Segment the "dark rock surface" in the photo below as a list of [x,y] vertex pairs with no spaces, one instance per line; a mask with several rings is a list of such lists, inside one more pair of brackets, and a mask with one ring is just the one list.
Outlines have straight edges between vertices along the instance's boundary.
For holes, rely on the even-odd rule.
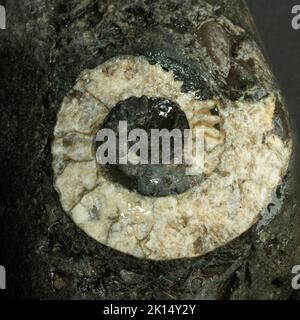
[[[223,33],[219,43],[227,43],[228,47],[217,54],[213,54],[209,64],[195,41],[195,36],[205,43],[209,51],[213,40],[205,31],[219,29],[216,25],[206,26],[205,30],[194,29],[195,24],[201,24],[210,18],[224,16],[247,31],[243,36],[250,39],[257,39],[253,23],[242,1],[199,0],[175,1],[137,1],[49,0],[13,1],[4,1],[8,15],[6,31],[0,34],[1,77],[0,81],[1,123],[0,142],[1,184],[0,221],[1,264],[6,266],[8,278],[8,288],[7,293],[10,298],[63,299],[87,298],[96,299],[160,299],[186,298],[199,299],[266,299],[287,298],[291,292],[291,268],[300,260],[299,245],[299,166],[296,157],[296,148],[287,177],[274,196],[274,205],[267,208],[269,214],[249,231],[231,243],[201,258],[180,261],[158,262],[138,260],[116,252],[90,239],[73,224],[62,209],[52,183],[51,154],[51,145],[57,112],[63,98],[73,85],[81,70],[95,67],[110,57],[120,54],[143,54],[150,60],[174,71],[179,80],[184,80],[184,90],[198,90],[200,99],[217,93],[233,99],[246,95],[246,90],[255,84],[258,92],[274,89],[273,77],[252,74],[251,67],[235,59],[234,52],[240,39]],[[206,3],[215,5],[211,12],[207,11]],[[256,95],[249,99],[259,99]]]
[[[120,135],[119,121],[126,121],[128,132],[138,129],[142,129],[147,134],[146,141],[148,145],[146,149],[146,154],[140,154],[141,160],[146,164],[120,164],[120,156],[118,151],[116,155],[116,164],[109,164],[103,165],[104,169],[111,178],[120,183],[130,190],[135,190],[144,196],[160,197],[172,194],[179,194],[184,192],[194,185],[196,178],[186,175],[186,171],[187,165],[174,163],[174,140],[170,141],[170,164],[163,163],[162,154],[162,141],[155,141],[151,133],[152,129],[162,130],[165,129],[171,131],[175,129],[178,130],[181,137],[181,146],[180,150],[183,156],[184,138],[184,130],[189,129],[189,124],[185,114],[180,108],[178,104],[163,98],[150,99],[145,96],[140,98],[132,97],[124,101],[120,102],[112,109],[100,128],[113,130],[116,134],[117,146],[116,150],[120,150]],[[158,161],[157,165],[153,165],[149,164],[150,159],[156,155]],[[128,151],[134,144],[134,142],[125,142]],[[151,153],[151,146],[152,142],[157,147],[156,152]],[[100,142],[96,144],[96,151],[104,144]],[[103,163],[105,159],[98,162]]]

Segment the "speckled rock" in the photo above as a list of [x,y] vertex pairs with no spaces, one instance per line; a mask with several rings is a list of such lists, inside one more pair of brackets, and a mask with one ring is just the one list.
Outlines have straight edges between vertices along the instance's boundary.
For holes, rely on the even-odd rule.
[[[9,296],[23,298],[61,298],[178,299],[286,299],[291,292],[291,268],[299,259],[299,167],[296,142],[281,95],[271,72],[264,59],[251,18],[243,2],[228,0],[149,1],[145,0],[123,1],[35,0],[17,1],[6,2],[8,31],[1,33],[1,105],[1,141],[1,193],[5,195],[0,205],[1,229],[1,263],[8,269]],[[265,172],[267,176],[259,175],[255,188],[247,179],[249,167],[241,165],[245,195],[253,198],[247,216],[241,211],[241,217],[228,234],[208,231],[208,236],[219,235],[206,243],[198,241],[199,252],[186,256],[162,256],[168,260],[152,261],[129,256],[94,240],[78,228],[66,214],[86,190],[92,191],[97,177],[94,170],[94,149],[90,149],[89,134],[107,114],[107,101],[96,101],[92,90],[89,97],[81,92],[76,80],[84,70],[94,70],[119,56],[142,57],[174,78],[174,83],[179,83],[178,92],[188,98],[193,92],[193,99],[201,104],[218,99],[218,105],[211,105],[212,113],[223,119],[236,119],[234,126],[226,128],[233,135],[239,135],[242,144],[249,117],[256,120],[262,148],[253,149],[250,158],[256,157],[256,151],[274,150],[274,170]],[[76,182],[76,193],[71,189],[64,202],[58,195],[53,184],[53,169],[57,174],[69,170]],[[72,112],[73,108],[64,115],[61,105],[67,95],[82,112]],[[59,158],[52,169],[51,149],[54,141]],[[69,185],[65,176],[57,183],[61,186]],[[66,158],[75,160],[64,169]],[[62,115],[61,127],[57,123],[59,111]],[[91,218],[97,217],[97,211],[90,211]],[[81,148],[73,148],[74,138]],[[155,253],[157,241],[151,243]],[[265,167],[269,158],[262,157]],[[80,126],[83,118],[86,127]],[[210,190],[218,191],[212,184]],[[119,96],[112,107],[120,101]],[[71,134],[68,128],[75,128]],[[167,252],[175,252],[170,247]],[[111,191],[104,188],[103,193]]]
[[[113,248],[139,258],[161,260],[189,258],[203,255],[226,244],[246,231],[261,217],[263,209],[269,205],[273,193],[286,174],[291,154],[292,143],[281,138],[275,133],[273,120],[276,107],[276,91],[268,92],[266,97],[258,101],[247,101],[243,99],[233,101],[220,97],[201,101],[197,97],[197,91],[182,92],[183,81],[176,81],[172,72],[164,71],[159,64],[152,65],[143,57],[123,56],[109,60],[96,69],[83,71],[74,88],[64,100],[58,114],[52,153],[55,183],[63,207],[78,226],[94,239]],[[178,108],[186,118],[186,127],[194,131],[198,128],[204,129],[204,163],[203,174],[192,176],[186,174],[184,167],[172,164],[158,167],[152,164],[142,167],[136,175],[140,176],[136,188],[130,188],[119,181],[129,179],[115,175],[112,179],[103,166],[97,166],[97,157],[83,162],[78,155],[71,157],[70,150],[77,150],[81,157],[87,149],[85,158],[89,158],[99,126],[108,129],[117,128],[120,120],[127,120],[127,131],[140,127],[131,118],[135,115],[139,115],[143,107],[143,103],[133,103],[138,99],[159,99],[160,96],[175,102]],[[130,103],[130,109],[124,111],[132,115],[122,119],[119,103],[124,104]],[[153,117],[160,110],[157,102],[154,109],[147,110],[148,117]],[[138,165],[123,166],[122,171],[130,174],[133,167],[137,171]],[[91,101],[98,113],[94,115],[85,105]],[[83,148],[81,138],[76,136],[85,132],[88,138]],[[147,122],[151,129],[162,126],[157,120],[153,123]],[[69,112],[78,116],[78,121],[69,122]],[[147,181],[152,194],[145,194]],[[210,113],[217,107],[219,111],[217,116]],[[74,91],[81,94],[79,99],[74,96]],[[73,140],[64,137],[74,134]],[[154,179],[156,189],[150,187]],[[85,119],[94,119],[93,124]],[[172,180],[172,185],[163,179]],[[175,121],[175,128],[181,128]],[[119,117],[114,121],[114,113]],[[173,124],[168,130],[175,129]],[[87,126],[91,128],[87,134]],[[179,179],[183,184],[176,183]]]

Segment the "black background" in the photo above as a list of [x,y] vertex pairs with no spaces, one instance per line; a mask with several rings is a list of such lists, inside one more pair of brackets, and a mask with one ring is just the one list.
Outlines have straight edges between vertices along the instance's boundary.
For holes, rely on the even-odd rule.
[[291,23],[293,17],[292,10],[294,5],[300,5],[300,0],[246,0],[251,11],[262,39],[266,51],[266,55],[280,84],[289,109],[291,114],[291,118],[296,122],[298,129],[298,133],[300,133],[300,30],[293,30]]
[[[298,131],[298,137],[300,134],[300,30],[293,30],[291,23],[293,17],[292,10],[293,6],[300,5],[300,0],[246,0],[253,16],[264,46],[266,56],[279,82],[288,106],[292,120],[296,123]],[[295,292],[294,299],[300,300],[300,292]]]

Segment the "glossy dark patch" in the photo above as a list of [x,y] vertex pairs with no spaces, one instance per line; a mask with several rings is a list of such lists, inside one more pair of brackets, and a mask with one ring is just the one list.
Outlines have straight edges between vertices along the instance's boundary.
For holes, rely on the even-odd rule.
[[[129,163],[125,165],[120,163],[118,155],[116,165],[109,164],[104,166],[107,173],[114,181],[118,182],[131,190],[135,190],[143,195],[157,197],[183,193],[192,186],[197,178],[186,175],[186,166],[183,164],[174,164],[174,140],[171,139],[170,147],[171,159],[171,164],[167,165],[162,163],[162,149],[161,140],[159,145],[160,153],[160,163],[155,165],[149,164],[135,164]],[[146,131],[148,135],[148,162],[151,158],[151,129],[166,129],[171,132],[174,129],[179,129],[182,134],[182,147],[184,144],[183,134],[185,129],[189,129],[189,125],[184,113],[176,103],[162,98],[153,99],[144,96],[140,98],[132,97],[117,104],[111,111],[100,129],[112,129],[117,135],[117,148],[119,145],[119,125],[120,121],[127,121],[128,133],[132,130],[137,129],[142,129]],[[127,142],[128,151],[137,141],[133,142]],[[101,143],[97,143],[95,148],[98,148]]]
[[230,92],[230,96],[234,99],[236,99],[240,97],[246,90],[254,86],[256,82],[256,78],[254,73],[253,66],[251,60],[248,61],[238,60],[234,62],[233,61],[227,80],[228,87]]

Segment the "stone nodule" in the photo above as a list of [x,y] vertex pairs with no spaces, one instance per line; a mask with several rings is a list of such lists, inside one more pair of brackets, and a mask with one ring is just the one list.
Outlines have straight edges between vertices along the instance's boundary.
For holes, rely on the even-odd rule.
[[[20,11],[18,1],[8,1],[7,11],[20,14],[10,16],[9,29],[0,35],[9,54],[5,55],[3,65],[14,65],[14,82],[10,81],[11,69],[5,73],[7,107],[3,111],[3,119],[17,119],[9,125],[21,136],[14,124],[22,120],[25,154],[16,149],[15,165],[8,172],[8,179],[22,182],[22,189],[7,208],[13,228],[29,231],[17,237],[2,233],[8,245],[6,250],[14,251],[12,243],[17,243],[24,261],[16,270],[24,270],[24,274],[15,273],[20,279],[20,295],[42,298],[76,298],[157,299],[162,298],[197,299],[285,299],[291,294],[290,275],[293,265],[299,264],[300,255],[299,174],[298,145],[281,92],[264,57],[252,19],[244,1],[230,0],[163,0],[45,1],[32,0]],[[96,162],[96,136],[99,128],[107,126],[115,130],[115,121],[126,118],[132,126],[190,129],[195,133],[199,129],[204,130],[204,162],[203,175],[195,178],[184,176],[181,167],[154,167],[118,166],[123,178],[109,176],[110,169]],[[157,111],[164,113],[168,107],[176,111],[164,122]],[[16,135],[6,135],[3,145],[15,146]],[[30,164],[24,175],[24,162]]]

